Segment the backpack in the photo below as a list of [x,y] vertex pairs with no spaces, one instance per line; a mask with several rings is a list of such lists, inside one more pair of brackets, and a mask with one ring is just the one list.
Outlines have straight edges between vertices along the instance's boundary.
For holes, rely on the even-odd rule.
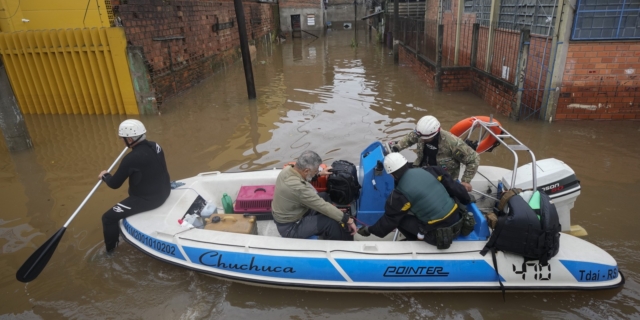
[[539,204],[533,203],[534,210],[522,197],[517,195],[520,190],[513,192],[505,192],[502,197],[511,195],[506,202],[508,208],[504,208],[505,201],[501,201],[498,220],[489,240],[480,253],[483,257],[487,252],[491,251],[494,268],[498,277],[498,281],[505,300],[505,289],[500,279],[495,252],[499,250],[524,256],[523,266],[527,261],[538,260],[540,265],[547,266],[549,260],[558,253],[560,244],[559,240],[561,227],[555,206],[546,193],[537,191],[539,195]]
[[357,179],[357,170],[355,165],[350,162],[343,160],[337,160],[331,165],[332,169],[332,173],[327,180],[327,191],[330,197],[331,201],[339,205],[347,205],[358,199],[359,196],[360,186]]
[[520,196],[512,196],[507,203],[508,210],[500,211],[496,226],[489,240],[481,252],[482,256],[488,251],[494,249],[521,255],[527,260],[538,260],[541,265],[547,265],[549,260],[558,253],[561,226],[555,206],[546,193],[538,191],[540,205],[535,204],[535,209]]

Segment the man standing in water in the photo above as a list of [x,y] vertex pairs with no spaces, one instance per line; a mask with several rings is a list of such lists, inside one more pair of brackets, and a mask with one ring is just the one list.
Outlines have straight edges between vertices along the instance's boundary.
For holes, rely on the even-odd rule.
[[131,150],[124,158],[114,175],[109,174],[105,169],[98,175],[111,189],[118,189],[128,177],[129,181],[129,197],[118,203],[105,213],[102,217],[103,231],[106,250],[109,254],[117,247],[119,240],[119,220],[138,213],[154,209],[163,204],[170,194],[170,181],[163,150],[157,143],[146,140],[146,129],[139,120],[129,119],[122,122],[119,127],[119,135]]
[[393,141],[388,144],[393,152],[398,152],[411,146],[417,144],[417,157],[413,164],[413,167],[439,166],[446,170],[453,179],[458,179],[460,171],[460,165],[465,163],[465,171],[460,179],[462,184],[468,192],[473,191],[470,182],[475,175],[478,169],[480,161],[479,155],[461,139],[455,136],[449,132],[441,129],[439,121],[434,116],[424,116],[418,122],[415,129],[409,133],[398,142]]
[[[293,238],[306,238],[316,235],[320,235],[327,240],[353,240],[353,236],[357,230],[353,218],[328,202],[328,197],[326,193],[317,193],[313,186],[309,183],[316,174],[330,174],[327,170],[323,172],[318,172],[322,161],[319,155],[312,151],[304,151],[297,160],[294,166],[286,166],[279,174],[276,181],[274,197],[272,204],[273,217],[278,230],[282,237]],[[342,224],[348,226],[348,231],[343,228]]]

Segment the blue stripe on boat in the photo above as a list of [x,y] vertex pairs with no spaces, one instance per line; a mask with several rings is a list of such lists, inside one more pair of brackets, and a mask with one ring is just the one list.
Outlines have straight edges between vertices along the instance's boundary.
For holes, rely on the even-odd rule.
[[616,279],[619,272],[617,266],[606,265],[602,264],[581,261],[563,260],[559,260],[574,277],[577,281],[582,282],[607,281]]
[[183,246],[184,251],[193,263],[208,266],[213,268],[247,274],[281,278],[333,281],[346,281],[342,275],[338,272],[328,259],[324,258],[299,257],[287,256],[274,256],[206,249]]
[[[370,259],[336,259],[339,265],[343,268],[350,278],[356,282],[490,282],[499,280],[495,271],[485,260],[414,260],[382,259],[378,260]],[[500,278],[504,283],[505,281],[501,276]]]

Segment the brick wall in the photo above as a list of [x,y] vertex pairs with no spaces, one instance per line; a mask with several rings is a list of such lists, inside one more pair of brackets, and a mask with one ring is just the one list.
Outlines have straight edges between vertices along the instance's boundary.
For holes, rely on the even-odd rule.
[[471,87],[471,74],[472,72],[470,68],[466,67],[446,67],[448,68],[443,68],[441,77],[442,85],[442,91],[469,91]]
[[[399,50],[399,62],[401,66],[409,67],[415,73],[431,88],[435,88],[436,69],[433,65],[420,56],[416,57],[415,52],[409,48],[407,48],[403,45],[400,45]],[[468,91],[471,86],[471,69],[467,67],[442,67],[442,91]]]
[[434,88],[435,86],[435,74],[436,72],[435,67],[428,63],[424,60],[416,56],[415,52],[410,49],[408,49],[404,46],[400,44],[399,49],[399,65],[404,66],[411,68],[420,78],[426,82],[429,87]]
[[[112,0],[114,10],[122,21],[128,44],[142,47],[151,79],[151,84],[155,92],[158,106],[167,98],[196,84],[227,64],[231,64],[240,57],[238,32],[233,1],[228,0],[216,1],[197,1],[128,0],[125,5],[118,1]],[[243,2],[248,40],[259,39],[270,31],[276,30],[272,8],[276,4],[263,4],[252,2]],[[234,27],[213,32],[212,26],[217,23],[224,23],[234,21]],[[185,38],[158,41],[159,38],[173,37],[180,36]]]
[[506,82],[498,80],[478,70],[474,70],[474,72],[471,72],[471,92],[472,92],[480,97],[491,106],[497,110],[501,115],[509,116],[512,111],[516,98],[513,86]]
[[582,42],[569,44],[566,65],[555,116],[554,118],[558,120],[568,119],[572,120],[579,119],[640,119],[640,45],[636,42]]

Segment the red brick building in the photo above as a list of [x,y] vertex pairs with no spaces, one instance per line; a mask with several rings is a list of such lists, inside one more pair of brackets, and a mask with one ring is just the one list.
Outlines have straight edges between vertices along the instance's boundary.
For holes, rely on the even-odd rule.
[[[158,107],[169,97],[187,89],[198,83],[215,72],[240,59],[240,46],[238,29],[233,1],[229,0],[206,1],[198,0],[173,1],[151,0],[112,0],[117,24],[121,24],[124,28],[128,44],[130,64],[141,56],[144,66],[132,71],[132,76],[138,88],[148,87],[147,93],[138,89],[137,95],[146,95],[146,97],[137,97],[139,101],[155,100]],[[250,42],[263,41],[270,41],[269,36],[275,36],[278,26],[278,15],[277,4],[273,3],[243,1],[247,33]]]
[[640,119],[640,43],[635,41],[597,42],[590,41],[571,43],[568,48],[567,57],[559,100],[556,111],[556,119],[611,119],[615,120],[628,119]]
[[[400,63],[413,68],[429,85],[444,91],[472,91],[501,113],[516,119],[568,120],[581,119],[640,119],[640,15],[640,8],[629,0],[621,0],[612,5],[584,0],[538,0],[534,6],[519,2],[473,0],[469,1],[446,0],[442,1],[427,0],[427,8],[424,21],[414,21],[405,17],[398,38],[402,43],[399,53]],[[528,40],[524,39],[523,27],[531,31]],[[473,24],[477,24],[474,37]]]

